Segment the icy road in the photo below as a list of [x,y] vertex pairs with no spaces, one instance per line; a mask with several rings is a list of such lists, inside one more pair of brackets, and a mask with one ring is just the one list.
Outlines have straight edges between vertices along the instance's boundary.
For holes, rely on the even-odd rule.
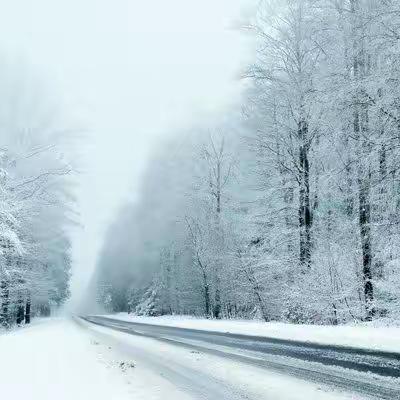
[[[349,399],[400,399],[400,390],[398,378],[393,377],[398,369],[398,360],[386,358],[382,369],[372,373],[361,372],[359,368],[345,368],[315,359],[311,361],[287,344],[280,343],[262,344],[260,340],[232,335],[176,329],[91,317],[90,322],[79,319],[70,320],[66,319],[51,320],[7,334],[0,336],[0,391],[2,398],[15,400],[79,400],[83,399],[106,400],[183,400],[190,399],[225,400],[247,399],[290,400],[317,399],[326,400]],[[358,359],[353,353],[353,365],[372,362],[369,358]],[[282,354],[282,345],[288,347],[287,355]],[[276,347],[276,351],[268,351],[268,347]],[[318,353],[328,349],[312,349]]]

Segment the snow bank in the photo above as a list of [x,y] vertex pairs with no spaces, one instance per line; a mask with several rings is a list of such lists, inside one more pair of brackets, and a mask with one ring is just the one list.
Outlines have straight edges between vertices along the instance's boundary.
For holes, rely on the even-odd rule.
[[120,313],[115,315],[104,315],[104,316],[126,321],[194,329],[210,331],[223,332],[266,337],[293,340],[323,344],[330,344],[385,351],[400,352],[400,327],[395,327],[375,326],[372,324],[366,324],[336,326],[298,325],[274,322],[267,323],[259,321],[235,320],[214,320],[202,319],[184,316],[142,317],[131,315],[124,313]]
[[125,388],[122,379],[117,372],[107,367],[99,361],[95,346],[92,345],[88,336],[81,332],[81,329],[71,322],[62,319],[41,321],[29,328],[17,330],[0,336],[0,386],[1,398],[5,399],[26,400],[85,400],[89,399],[104,400],[127,400],[133,398],[129,388]]

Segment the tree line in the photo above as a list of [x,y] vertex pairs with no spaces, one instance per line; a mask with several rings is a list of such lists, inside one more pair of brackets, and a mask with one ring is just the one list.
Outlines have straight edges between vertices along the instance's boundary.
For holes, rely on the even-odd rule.
[[400,4],[393,0],[269,0],[262,2],[254,20],[244,29],[254,35],[257,45],[254,63],[243,72],[243,79],[247,82],[243,104],[215,121],[208,121],[180,132],[163,142],[150,161],[145,175],[139,200],[125,207],[109,230],[94,280],[99,304],[111,311],[133,311],[145,315],[186,314],[220,318],[257,316],[265,320],[337,324],[349,321],[369,321],[375,318],[400,318],[400,266],[399,262],[400,206],[399,156],[400,134]]
[[73,220],[73,187],[70,175],[73,169],[68,160],[70,146],[67,129],[60,112],[40,82],[24,67],[10,63],[3,59],[0,71],[0,136],[1,140],[0,153],[0,325],[7,328],[15,324],[30,323],[34,315],[49,315],[52,308],[61,305],[69,297],[69,284],[71,261],[69,229]]

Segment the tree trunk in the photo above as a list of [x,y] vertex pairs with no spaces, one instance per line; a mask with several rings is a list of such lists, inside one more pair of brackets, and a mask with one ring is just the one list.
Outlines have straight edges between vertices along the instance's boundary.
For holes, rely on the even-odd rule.
[[374,295],[372,280],[372,264],[371,241],[371,234],[370,221],[371,217],[369,197],[369,183],[368,178],[359,183],[359,220],[361,240],[362,252],[363,276],[366,313],[366,320],[371,320],[374,314],[374,309],[373,305]]
[[215,297],[215,302],[214,306],[213,313],[214,318],[219,319],[221,318],[221,303],[220,284],[219,277],[217,276],[216,288]]
[[200,267],[202,272],[203,282],[204,288],[203,286],[204,294],[205,308],[205,312],[207,317],[210,317],[211,310],[210,293],[210,288],[208,279],[205,267],[201,261],[199,254],[197,254],[197,261]]
[[[18,280],[18,291],[17,310],[16,321],[17,325],[21,325],[24,321],[25,312],[24,301],[24,291],[23,289],[25,281],[20,277]],[[20,266],[20,261],[19,259],[17,260],[18,266]]]
[[31,299],[29,294],[26,302],[25,313],[25,324],[30,324],[31,320]]
[[10,326],[9,313],[9,288],[8,283],[6,279],[3,279],[0,285],[1,301],[0,322],[3,327],[7,328]]
[[311,237],[312,217],[310,195],[310,168],[308,154],[308,146],[306,141],[308,134],[308,125],[304,119],[299,122],[298,131],[300,145],[299,152],[299,163],[300,167],[299,186],[299,218],[300,240],[300,264],[304,273],[311,267]]
[[24,322],[25,312],[24,302],[21,296],[20,299],[18,301],[17,313],[16,320],[17,325],[20,325]]
[[338,326],[338,319],[337,312],[337,308],[335,303],[332,303],[333,315],[332,324],[336,326],[337,324]]
[[[216,194],[216,228],[218,244],[221,248],[217,249],[220,253],[223,243],[223,239],[222,236],[220,220],[221,216],[221,193],[222,191],[221,162],[219,158],[217,161]],[[213,314],[214,318],[219,319],[221,318],[221,307],[222,309],[221,300],[220,278],[221,270],[221,262],[220,255],[219,253],[215,268],[215,294],[214,301]]]
[[267,309],[265,305],[264,301],[262,297],[262,291],[258,284],[256,282],[254,278],[253,279],[253,290],[255,294],[257,302],[258,302],[260,313],[261,311],[261,315],[265,322],[269,322],[270,320]]
[[369,66],[367,60],[365,44],[365,33],[363,29],[363,24],[360,18],[360,0],[351,0],[350,3],[353,16],[353,76],[358,87],[353,98],[354,116],[353,127],[358,146],[358,186],[359,208],[359,225],[362,255],[362,270],[363,286],[366,314],[366,320],[372,320],[374,313],[374,309],[373,305],[374,297],[374,292],[372,278],[371,221],[370,186],[371,186],[371,167],[368,159],[365,163],[365,159],[370,153],[370,145],[368,140],[369,134],[369,111],[368,98],[362,85],[363,80],[367,77]]
[[211,316],[210,315],[210,293],[209,286],[206,282],[204,286],[205,305],[205,312],[207,317]]

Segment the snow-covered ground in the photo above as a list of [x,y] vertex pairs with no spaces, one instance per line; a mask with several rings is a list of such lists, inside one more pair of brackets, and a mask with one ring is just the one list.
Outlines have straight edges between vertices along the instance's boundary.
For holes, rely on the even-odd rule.
[[136,368],[135,361],[121,353],[115,352],[110,346],[100,343],[91,332],[81,327],[74,321],[65,319],[43,321],[30,327],[11,332],[0,336],[0,391],[2,399],[13,400],[86,400],[90,399],[103,400],[159,400],[167,398],[179,400],[190,399],[186,396],[179,396],[172,385],[146,369]]
[[336,392],[313,383],[308,383],[292,377],[288,377],[215,356],[196,352],[152,339],[130,335],[82,322],[58,319],[0,336],[0,398],[18,400],[81,400],[85,399],[108,400],[193,400],[197,399],[208,400],[214,399],[225,400],[249,399],[300,400],[306,399],[317,400],[360,399],[352,395]]
[[85,400],[90,399],[103,400],[125,400],[133,398],[129,387],[124,385],[119,372],[112,368],[108,368],[98,360],[98,356],[89,336],[82,334],[81,330],[71,321],[59,319],[39,323],[25,329],[21,329],[0,336],[0,391],[2,399],[29,400]]
[[129,315],[125,313],[120,313],[115,315],[107,315],[110,317],[121,320],[143,323],[186,328],[202,330],[224,332],[284,339],[325,344],[331,344],[361,348],[395,352],[400,352],[400,327],[395,327],[375,326],[371,324],[365,324],[337,326],[296,325],[274,322],[267,323],[259,321],[221,320],[217,320],[201,319],[182,316],[144,317]]

